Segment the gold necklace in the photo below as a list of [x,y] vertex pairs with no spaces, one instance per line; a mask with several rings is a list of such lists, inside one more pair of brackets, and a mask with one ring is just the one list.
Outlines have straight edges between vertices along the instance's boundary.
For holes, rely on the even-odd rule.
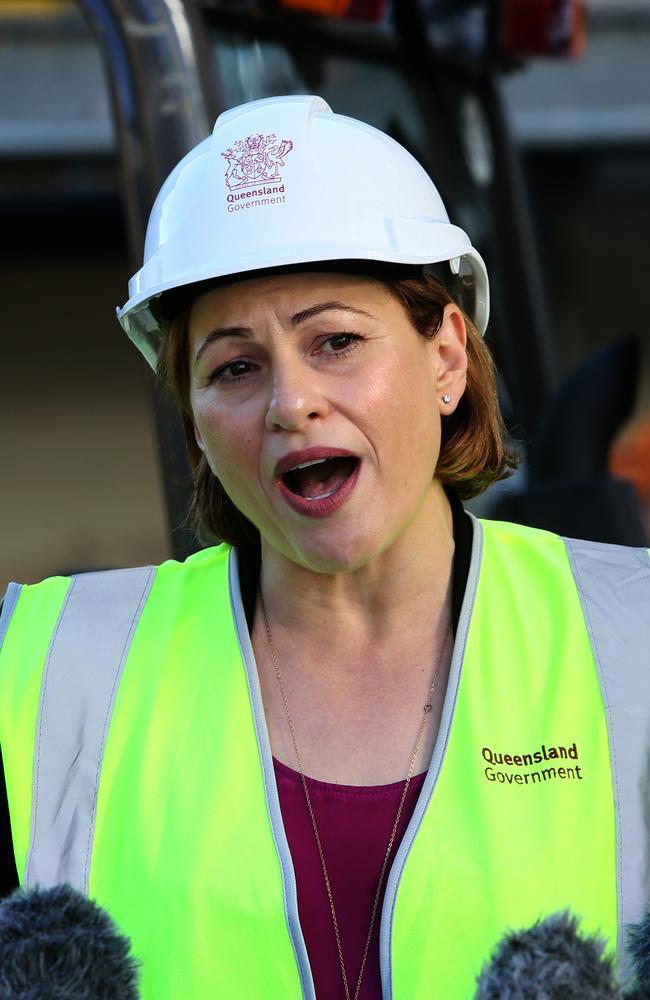
[[354,993],[351,997],[331,885],[315,815],[303,767],[293,722],[289,710],[278,659],[273,643],[263,596],[260,587],[259,596],[267,640],[284,707],[298,769],[300,776],[321,865],[332,921],[346,1000],[358,1000],[362,980],[366,965],[380,897],[388,862],[395,839],[398,826],[423,739],[427,718],[432,710],[432,701],[438,674],[451,630],[451,622],[448,622],[428,697],[423,709],[423,716],[418,732],[405,783],[383,861],[374,898],[369,926],[359,973]]

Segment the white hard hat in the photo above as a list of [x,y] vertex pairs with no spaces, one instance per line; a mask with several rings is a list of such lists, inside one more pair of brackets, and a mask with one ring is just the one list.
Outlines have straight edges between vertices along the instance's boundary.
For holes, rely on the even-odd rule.
[[466,273],[472,277],[474,296],[474,321],[482,334],[489,316],[489,285],[484,263],[463,230],[451,224],[438,191],[422,167],[403,147],[379,130],[353,119],[335,114],[321,98],[301,95],[260,100],[233,109],[219,116],[212,134],[187,154],[166,179],[152,209],[146,235],[143,266],[129,281],[129,299],[117,316],[123,328],[152,366],[156,365],[164,326],[164,292],[228,275],[236,279],[260,270],[321,262],[344,261],[425,265],[448,260],[453,273]]

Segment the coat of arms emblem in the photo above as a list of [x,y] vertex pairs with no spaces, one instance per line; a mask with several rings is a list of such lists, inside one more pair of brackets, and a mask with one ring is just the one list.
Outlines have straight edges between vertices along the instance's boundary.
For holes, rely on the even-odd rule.
[[228,162],[228,168],[225,174],[225,180],[228,187],[233,190],[280,179],[279,168],[284,166],[284,156],[293,149],[293,142],[288,139],[278,139],[276,135],[255,134],[235,142],[231,148],[221,154]]

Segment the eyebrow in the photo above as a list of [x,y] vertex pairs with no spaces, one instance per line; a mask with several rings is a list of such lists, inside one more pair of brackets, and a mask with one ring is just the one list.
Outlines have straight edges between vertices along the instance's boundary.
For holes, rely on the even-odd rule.
[[231,327],[225,327],[217,328],[207,334],[198,349],[194,358],[193,367],[196,367],[200,359],[205,351],[211,344],[220,339],[231,336],[246,336],[252,333],[251,327],[233,326]]
[[[298,312],[291,317],[291,325],[296,326],[324,312],[333,310],[344,311],[363,316],[373,318],[371,314],[363,310],[352,307],[338,301],[330,301],[314,305]],[[197,351],[193,364],[195,368],[206,349],[217,340],[228,337],[244,337],[252,334],[252,328],[244,326],[219,327],[207,334]]]
[[363,310],[349,306],[337,301],[329,301],[309,307],[295,314],[291,320],[292,325],[295,326],[326,311],[331,310],[345,311],[372,318],[371,314]]

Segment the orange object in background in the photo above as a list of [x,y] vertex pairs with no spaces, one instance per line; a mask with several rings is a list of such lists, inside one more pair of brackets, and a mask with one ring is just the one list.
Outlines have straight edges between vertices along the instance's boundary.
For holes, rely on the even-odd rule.
[[298,11],[354,20],[371,21],[380,21],[384,15],[387,5],[385,0],[280,0],[280,6]]
[[608,458],[608,470],[618,478],[626,480],[632,484],[639,503],[647,542],[650,546],[650,334],[637,334],[638,350],[635,365],[634,403],[631,416],[623,425],[616,435],[610,448]]
[[647,541],[650,545],[650,411],[629,421],[615,439],[609,454],[609,469],[614,476],[631,482],[641,506],[642,517]]
[[586,17],[584,0],[502,0],[499,28],[499,50],[515,57],[538,56],[562,56],[577,57],[583,54],[585,43],[585,25]]

